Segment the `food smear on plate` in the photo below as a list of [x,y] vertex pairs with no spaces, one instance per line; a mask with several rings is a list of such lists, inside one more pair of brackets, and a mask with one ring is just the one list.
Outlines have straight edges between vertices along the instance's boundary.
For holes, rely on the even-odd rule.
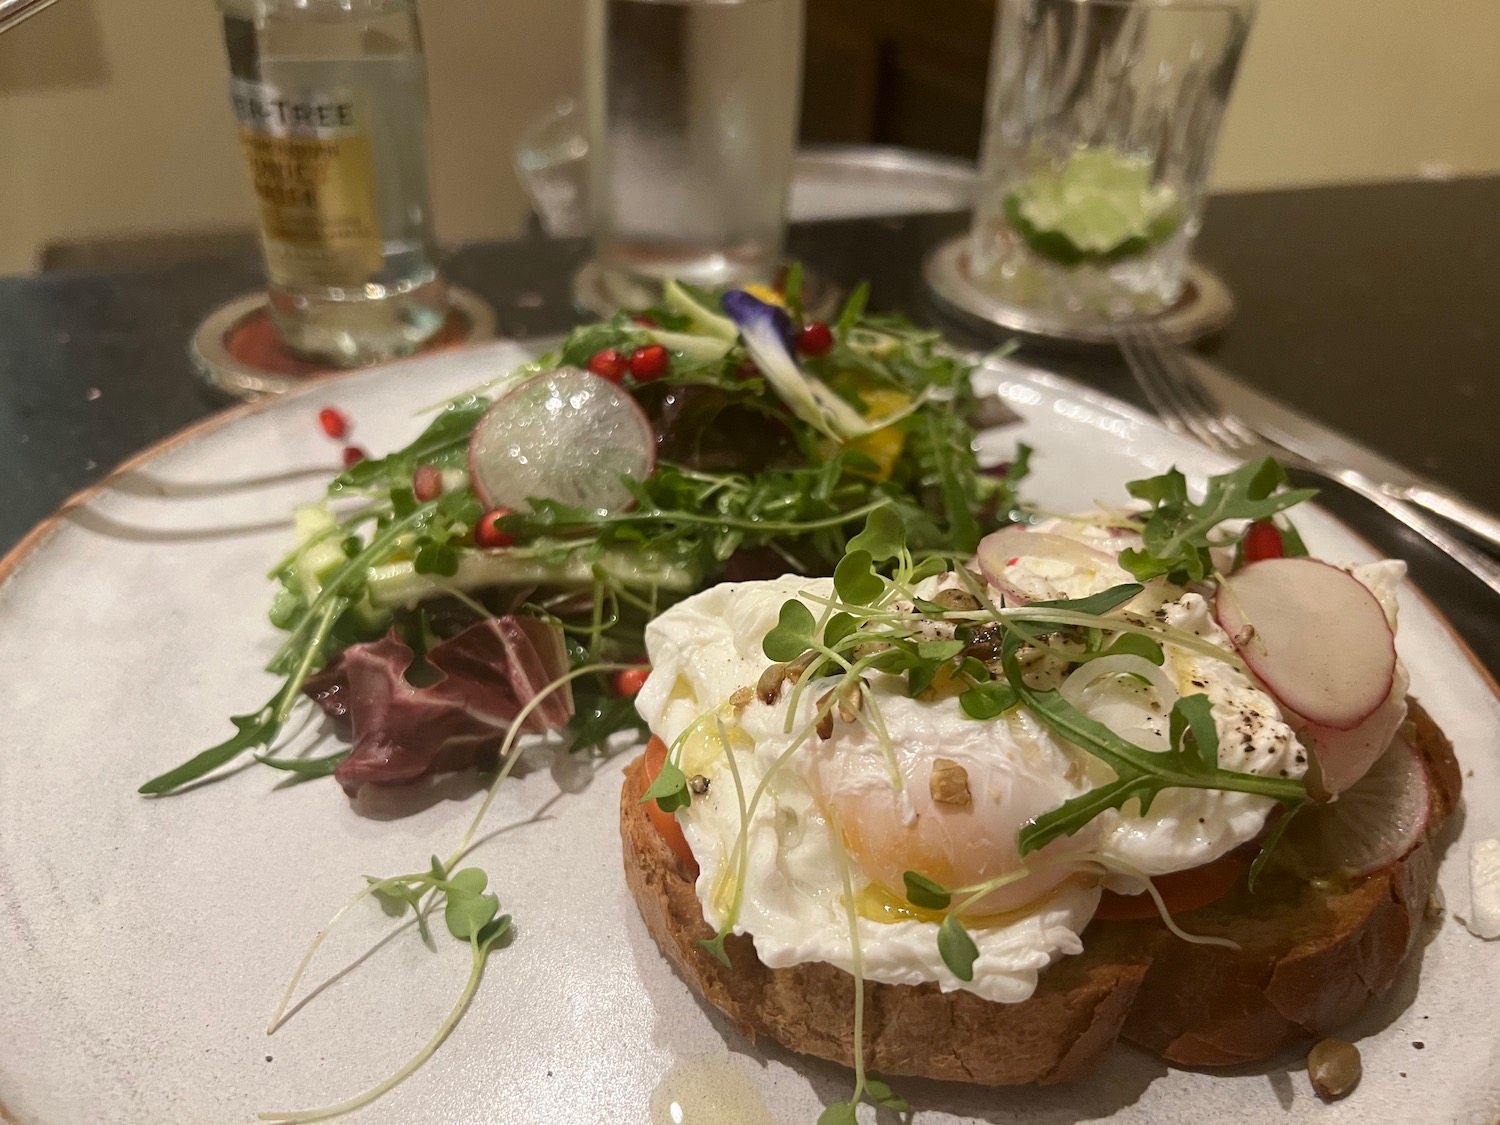
[[664,611],[645,630],[652,673],[636,699],[655,750],[628,770],[621,805],[626,874],[649,930],[688,981],[747,1033],[854,1067],[854,1091],[829,1120],[851,1120],[859,1103],[901,1100],[867,1071],[1003,1085],[1083,1078],[1122,1036],[1170,1061],[1204,1067],[1248,1062],[1329,1033],[1390,986],[1420,924],[1436,872],[1433,838],[1457,803],[1460,782],[1450,746],[1413,701],[1393,642],[1402,562],[1342,566],[1309,558],[1285,512],[1310,494],[1288,488],[1279,466],[1266,460],[1211,478],[1200,500],[1177,471],[1129,485],[1133,506],[1032,520],[985,536],[972,557],[912,551],[899,522],[875,512],[828,579],[796,576],[715,586]]

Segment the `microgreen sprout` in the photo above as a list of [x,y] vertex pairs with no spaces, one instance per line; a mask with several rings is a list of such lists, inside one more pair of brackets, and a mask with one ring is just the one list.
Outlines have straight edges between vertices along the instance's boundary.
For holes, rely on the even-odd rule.
[[[1108,872],[1127,875],[1142,883],[1146,893],[1150,895],[1164,924],[1178,938],[1192,944],[1218,945],[1233,949],[1241,947],[1231,939],[1208,935],[1194,935],[1182,930],[1172,917],[1159,890],[1144,872],[1114,856],[1096,852],[1081,852],[1033,860],[1014,871],[977,884],[948,889],[914,871],[906,871],[903,876],[907,901],[922,909],[947,911],[939,927],[937,946],[944,964],[958,979],[967,982],[973,980],[973,967],[979,956],[979,948],[960,917],[994,891],[1043,871],[1072,868],[1082,872],[1093,866]],[[952,905],[954,897],[962,899],[956,907]]]
[[853,1125],[857,1122],[856,1109],[866,1099],[881,1107],[903,1112],[909,1108],[907,1100],[893,1093],[889,1084],[866,1073],[864,1055],[864,978],[863,958],[851,871],[851,860],[842,844],[843,835],[838,816],[834,813],[831,824],[835,858],[839,871],[851,953],[851,973],[853,980],[854,1009],[852,1051],[855,1074],[855,1086],[849,1099],[828,1105],[818,1118],[818,1125]]
[[478,867],[456,868],[474,844],[474,838],[498,791],[519,760],[523,745],[518,738],[531,714],[549,696],[580,677],[622,670],[629,664],[597,664],[574,669],[543,687],[518,713],[499,749],[502,765],[455,851],[446,862],[432,855],[427,871],[382,878],[365,876],[365,886],[344,903],[313,940],[298,965],[268,1025],[267,1034],[273,1034],[294,1012],[292,998],[317,952],[337,923],[360,902],[373,895],[387,913],[400,917],[410,908],[424,942],[432,944],[427,918],[441,899],[445,924],[453,937],[471,946],[470,974],[455,1004],[426,1045],[387,1079],[356,1097],[334,1105],[307,1111],[262,1113],[259,1119],[278,1122],[313,1122],[340,1116],[372,1103],[412,1074],[434,1053],[458,1023],[477,990],[490,952],[512,937],[511,916],[499,914],[499,897],[488,890],[488,875]]

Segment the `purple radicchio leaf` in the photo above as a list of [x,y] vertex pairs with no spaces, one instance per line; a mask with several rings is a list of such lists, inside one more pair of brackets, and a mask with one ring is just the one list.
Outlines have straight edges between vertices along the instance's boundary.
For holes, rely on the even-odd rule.
[[[503,616],[480,621],[430,649],[426,662],[439,678],[420,687],[406,679],[415,655],[394,631],[377,642],[352,645],[306,683],[303,689],[332,719],[348,727],[354,748],[334,773],[351,798],[366,784],[398,784],[424,775],[467,767],[496,751],[519,712],[568,667],[561,631],[547,621],[525,616]],[[572,694],[566,685],[546,695],[527,718],[523,730],[540,731],[561,728],[573,715]]]

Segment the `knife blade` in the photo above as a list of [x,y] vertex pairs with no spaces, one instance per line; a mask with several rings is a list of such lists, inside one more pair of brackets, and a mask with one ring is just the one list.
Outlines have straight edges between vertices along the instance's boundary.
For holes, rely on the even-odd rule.
[[1267,438],[1322,468],[1352,468],[1377,483],[1385,494],[1417,505],[1454,523],[1500,548],[1500,518],[1392,459],[1272,397],[1245,385],[1199,356],[1191,359],[1205,386],[1229,408]]

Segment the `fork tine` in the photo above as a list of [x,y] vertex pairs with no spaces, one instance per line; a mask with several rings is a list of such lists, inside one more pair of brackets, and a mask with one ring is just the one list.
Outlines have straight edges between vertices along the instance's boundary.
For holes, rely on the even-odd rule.
[[1148,402],[1169,429],[1178,434],[1191,432],[1183,413],[1183,408],[1179,398],[1161,377],[1147,347],[1138,336],[1134,327],[1121,325],[1116,331],[1116,338],[1128,366],[1146,396]]
[[1117,331],[1117,338],[1128,365],[1141,386],[1153,408],[1172,432],[1185,433],[1212,449],[1225,452],[1226,441],[1206,420],[1200,408],[1185,395],[1181,380],[1174,378],[1166,366],[1163,352],[1158,343],[1144,330],[1135,326],[1122,326]]
[[1160,377],[1170,382],[1178,398],[1196,421],[1195,432],[1212,434],[1214,439],[1205,442],[1223,453],[1241,454],[1249,447],[1261,444],[1261,439],[1230,413],[1201,381],[1191,367],[1187,355],[1154,326],[1142,326],[1142,335],[1148,339]]

